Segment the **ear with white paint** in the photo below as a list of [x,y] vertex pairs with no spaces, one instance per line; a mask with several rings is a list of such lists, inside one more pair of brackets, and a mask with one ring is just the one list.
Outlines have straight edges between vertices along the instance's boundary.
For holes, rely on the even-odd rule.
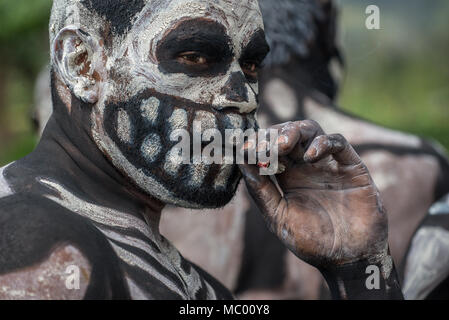
[[98,99],[102,71],[104,66],[101,48],[96,40],[87,33],[74,26],[69,26],[62,29],[55,38],[51,48],[51,52],[52,64],[62,80],[77,98],[87,103],[96,103]]

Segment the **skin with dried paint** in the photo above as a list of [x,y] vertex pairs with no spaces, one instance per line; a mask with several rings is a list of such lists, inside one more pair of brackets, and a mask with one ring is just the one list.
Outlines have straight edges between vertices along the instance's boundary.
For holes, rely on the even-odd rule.
[[[368,168],[381,194],[389,219],[389,242],[393,259],[400,268],[400,274],[402,279],[412,238],[433,202],[449,191],[449,163],[445,154],[438,145],[409,134],[388,129],[343,112],[336,106],[335,99],[342,72],[341,56],[335,40],[338,18],[334,1],[320,1],[310,0],[298,2],[289,0],[272,1],[266,0],[260,2],[265,21],[265,30],[272,49],[260,78],[261,106],[258,112],[259,125],[263,127],[290,120],[313,119],[320,123],[325,132],[341,132],[354,147]],[[180,209],[166,208],[161,224],[162,232],[175,243],[184,255],[192,259],[236,291],[239,296],[246,299],[309,299],[330,298],[325,280],[317,269],[296,258],[293,254],[284,248],[278,239],[270,235],[257,211],[252,205],[245,213],[245,218],[234,219],[246,224],[238,227],[234,222],[229,232],[234,237],[222,237],[225,241],[216,244],[214,248],[200,244],[218,232],[226,236],[227,229],[222,225],[209,235],[201,226],[201,216],[189,214]],[[225,253],[228,259],[219,266],[213,253],[217,247]],[[177,224],[184,225],[188,223],[191,236],[185,238],[179,234]],[[442,270],[446,268],[443,259],[429,263],[440,265]],[[410,257],[415,261],[423,261],[423,256]],[[233,203],[233,207],[239,207],[239,201],[240,197]],[[230,261],[240,267],[229,268]],[[424,285],[426,291],[435,284]],[[284,23],[286,19],[292,20],[288,25]],[[242,187],[239,192],[245,194]],[[294,39],[295,46],[290,46]]]
[[[228,299],[232,297],[222,285],[198,267],[184,259],[159,233],[160,213],[166,204],[195,208],[221,207],[234,196],[239,179],[243,176],[253,198],[274,234],[297,256],[320,269],[327,281],[335,298],[402,298],[394,267],[388,251],[386,215],[375,186],[365,166],[348,142],[340,135],[326,135],[319,125],[312,121],[291,122],[272,127],[281,134],[278,142],[285,171],[278,177],[279,189],[269,177],[259,175],[257,166],[244,165],[228,170],[224,167],[208,168],[192,165],[180,168],[175,180],[170,180],[166,165],[169,148],[166,132],[178,124],[190,126],[192,119],[198,118],[206,126],[223,129],[227,123],[251,123],[251,117],[257,106],[257,67],[269,49],[263,36],[262,18],[256,1],[137,1],[125,11],[135,10],[125,23],[112,14],[111,9],[124,9],[120,1],[110,0],[110,8],[94,0],[84,0],[67,10],[66,0],[54,1],[50,27],[54,113],[35,152],[2,170],[1,183],[3,197],[0,201],[2,235],[0,269],[2,280],[10,284],[18,271],[34,265],[30,272],[43,272],[53,258],[57,244],[65,243],[79,250],[69,260],[88,263],[86,298],[185,299]],[[379,291],[365,288],[365,269],[374,264],[381,269]],[[53,284],[53,276],[42,281],[58,288],[53,292],[71,290],[61,282]],[[29,283],[17,284],[25,295],[35,293]],[[236,117],[243,121],[226,121]]]

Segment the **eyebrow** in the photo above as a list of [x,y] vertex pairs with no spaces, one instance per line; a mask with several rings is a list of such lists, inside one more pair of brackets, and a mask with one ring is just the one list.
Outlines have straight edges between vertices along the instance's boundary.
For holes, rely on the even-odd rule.
[[232,56],[231,41],[227,34],[224,26],[216,21],[204,18],[185,20],[180,23],[165,36],[160,42],[156,50],[156,54],[159,60],[163,60],[170,57],[172,55],[180,53],[180,51],[192,50],[201,50],[206,52],[204,53],[218,53],[225,57]]
[[[224,26],[216,21],[205,18],[198,18],[183,21],[179,23],[166,34],[160,41],[156,49],[156,57],[159,62],[159,70],[164,73],[184,73],[192,77],[199,76],[211,77],[220,74],[225,74],[231,65],[234,55],[231,44],[231,40],[227,34]],[[193,66],[186,66],[176,62],[176,58],[180,53],[189,51],[197,51],[207,56],[212,64],[202,71]]]

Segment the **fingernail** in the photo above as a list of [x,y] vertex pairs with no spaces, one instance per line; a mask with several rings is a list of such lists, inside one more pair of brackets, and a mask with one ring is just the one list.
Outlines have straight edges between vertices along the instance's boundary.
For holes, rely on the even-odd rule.
[[316,148],[312,148],[308,150],[308,151],[304,156],[304,161],[309,162],[314,158],[316,157],[318,152]]
[[283,144],[288,143],[288,137],[284,135],[281,135],[277,140],[277,144],[280,145],[278,144]]

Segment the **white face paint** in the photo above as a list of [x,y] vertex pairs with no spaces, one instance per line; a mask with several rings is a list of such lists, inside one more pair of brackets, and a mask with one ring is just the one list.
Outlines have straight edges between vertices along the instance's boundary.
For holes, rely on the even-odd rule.
[[[119,60],[128,53],[130,65],[123,66],[126,72],[132,73],[130,89],[140,91],[149,88],[153,88],[158,92],[183,98],[199,104],[211,104],[218,108],[235,107],[239,108],[240,112],[249,113],[257,108],[256,96],[253,90],[257,93],[258,86],[246,84],[246,88],[249,93],[249,101],[241,102],[230,100],[222,93],[222,89],[226,84],[232,73],[242,71],[239,61],[243,50],[249,43],[256,32],[263,29],[263,23],[257,0],[234,0],[200,1],[179,0],[177,1],[165,1],[157,6],[151,3],[142,11],[134,26],[116,55],[116,59]],[[165,74],[160,71],[157,56],[157,49],[164,37],[182,21],[207,18],[222,25],[231,41],[230,45],[234,55],[231,65],[225,74],[215,77],[198,77],[194,78],[182,73]],[[116,65],[115,61],[109,61],[109,65]]]
[[[171,150],[174,144],[169,138],[175,129],[188,129],[191,133],[193,120],[200,121],[203,133],[205,129],[217,129],[224,133],[224,129],[238,127],[245,129],[255,127],[254,114],[257,107],[258,86],[256,80],[248,76],[246,60],[252,53],[263,48],[263,24],[257,1],[253,0],[242,0],[192,1],[187,0],[149,2],[137,16],[130,32],[114,45],[106,63],[108,78],[101,90],[98,102],[92,110],[92,132],[95,142],[116,167],[146,192],[164,202],[191,208],[198,208],[222,206],[231,200],[241,176],[236,166],[222,165],[182,165],[177,154]],[[213,60],[209,51],[205,54],[207,64],[194,66],[182,56],[173,56],[173,51],[177,54],[206,51],[216,47],[220,54]]]

